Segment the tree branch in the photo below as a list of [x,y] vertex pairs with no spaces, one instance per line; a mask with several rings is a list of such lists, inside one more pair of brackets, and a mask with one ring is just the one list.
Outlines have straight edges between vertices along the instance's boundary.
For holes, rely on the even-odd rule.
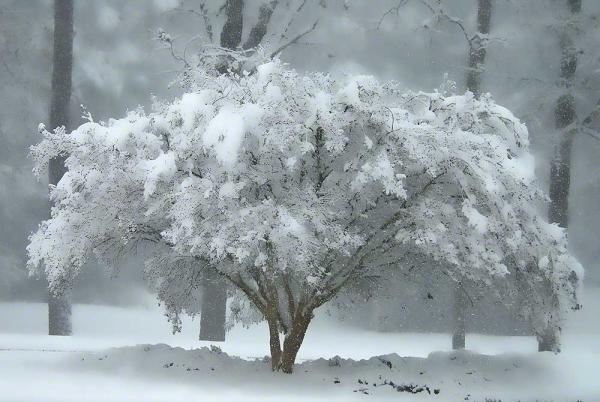
[[318,24],[319,20],[317,19],[310,28],[303,32],[299,34],[290,41],[286,43],[281,46],[271,54],[271,58],[273,58],[279,54],[288,47],[296,43],[305,36],[314,31],[316,28]]

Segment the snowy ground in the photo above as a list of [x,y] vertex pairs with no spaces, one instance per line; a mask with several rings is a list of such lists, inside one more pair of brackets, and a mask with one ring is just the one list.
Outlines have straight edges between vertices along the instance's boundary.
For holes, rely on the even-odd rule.
[[[262,358],[268,353],[266,327],[235,328],[229,333],[227,342],[218,345],[224,353],[207,349],[210,344],[197,341],[198,322],[185,322],[183,333],[174,336],[159,309],[132,309],[79,305],[74,306],[74,337],[46,337],[45,306],[38,304],[0,304],[0,401],[77,401],[280,401],[385,401],[426,400],[447,402],[496,400],[509,401],[600,401],[600,289],[584,294],[584,310],[571,317],[566,327],[562,354],[537,353],[535,339],[528,337],[496,337],[472,335],[467,338],[469,351],[458,353],[449,352],[450,337],[446,334],[385,334],[341,328],[326,317],[319,317],[311,327],[300,353],[301,363],[291,376],[271,372]],[[417,385],[409,390],[402,387],[409,384]],[[327,360],[337,355],[343,358]]]

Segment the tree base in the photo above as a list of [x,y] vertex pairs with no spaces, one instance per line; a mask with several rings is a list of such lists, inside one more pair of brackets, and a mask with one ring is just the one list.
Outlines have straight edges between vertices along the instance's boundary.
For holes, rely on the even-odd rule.
[[537,335],[538,347],[538,352],[556,352],[556,353],[560,352],[560,346],[559,337],[556,331],[548,330],[543,333]]
[[52,336],[68,336],[72,335],[72,322],[71,320],[72,310],[70,294],[67,292],[61,295],[55,295],[49,292],[48,297],[48,334]]

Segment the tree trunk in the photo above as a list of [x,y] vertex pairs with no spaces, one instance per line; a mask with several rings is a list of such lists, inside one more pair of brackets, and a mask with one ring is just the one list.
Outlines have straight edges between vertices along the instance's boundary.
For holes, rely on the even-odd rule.
[[296,358],[305,336],[308,327],[311,321],[313,316],[312,312],[308,312],[303,315],[297,314],[293,321],[290,330],[286,335],[283,344],[282,350],[279,337],[279,327],[276,319],[266,318],[269,326],[270,338],[271,363],[273,371],[280,371],[287,374],[292,374]]
[[[203,282],[203,291],[201,309],[201,326],[199,339],[207,341],[225,341],[225,336],[226,307],[227,297],[227,283],[215,274],[211,273],[206,273]],[[243,20],[244,0],[226,0],[224,7],[226,20],[220,35],[220,46],[225,49],[236,50],[241,44],[243,28]],[[217,69],[220,74],[225,74],[229,70],[228,61],[225,57],[220,63]]]
[[291,374],[293,372],[293,368],[297,355],[305,336],[309,324],[312,318],[312,312],[305,316],[298,316],[292,324],[292,328],[289,334],[285,337],[283,350],[281,355],[280,368],[281,371],[287,374]]
[[256,24],[251,30],[247,39],[243,46],[243,49],[246,50],[254,48],[258,46],[262,41],[267,31],[270,20],[276,6],[278,2],[277,0],[272,0],[269,2],[264,4],[260,7],[259,14],[258,22]]
[[559,341],[560,337],[558,331],[551,328],[547,328],[546,330],[539,334],[537,334],[538,348],[538,352],[544,352],[548,351],[553,352],[560,352]]
[[[468,91],[472,92],[475,97],[480,97],[481,93],[482,74],[484,70],[484,65],[487,52],[488,36],[490,31],[492,11],[492,0],[478,0],[477,29],[477,33],[471,38],[469,43],[468,68],[466,83],[466,87]],[[454,350],[466,348],[466,326],[468,306],[466,300],[466,293],[459,281],[454,290],[453,327],[452,346]]]
[[71,312],[72,312],[70,293],[67,289],[59,296],[52,294],[52,292],[48,292],[48,311],[49,321],[48,334],[58,336],[68,336],[72,334]]
[[[577,116],[574,97],[572,93],[572,88],[578,66],[578,50],[575,43],[575,37],[578,29],[577,24],[565,20],[565,28],[560,34],[561,58],[560,78],[564,93],[558,98],[555,109],[555,127],[561,135],[557,142],[550,168],[550,182],[549,189],[550,203],[548,213],[549,221],[557,224],[564,229],[568,228],[569,202],[571,174],[571,158],[573,143],[577,130]],[[559,351],[559,331],[549,326],[542,334],[538,334],[538,351]],[[582,9],[582,0],[565,0],[570,15],[567,19],[576,18]]]
[[[561,133],[555,148],[554,157],[551,163],[550,184],[550,193],[549,220],[566,229],[568,225],[568,202],[571,174],[571,156],[572,146],[576,130],[575,124],[577,119],[577,115],[575,107],[575,99],[571,92],[576,73],[578,62],[578,51],[574,38],[578,29],[568,22],[560,35],[561,57],[560,79],[565,92],[558,98],[555,110],[555,128]],[[580,13],[582,6],[582,0],[567,0],[567,4],[571,18]]]
[[455,350],[466,348],[465,347],[467,312],[468,308],[466,295],[462,282],[456,282],[454,289],[453,325],[454,324],[452,340],[452,348]]
[[[67,130],[69,127],[69,109],[71,94],[71,88],[73,53],[73,0],[55,0],[54,7],[54,32],[52,86],[50,112],[50,126],[52,130],[63,125]],[[71,302],[68,289],[61,294],[53,294],[49,292],[48,303],[49,335],[71,335],[72,331],[71,318]],[[51,160],[49,166],[49,181],[50,185],[56,185],[66,170],[64,165],[65,155]]]
[[267,321],[269,329],[269,335],[270,337],[269,342],[271,357],[271,362],[272,370],[277,372],[281,359],[281,353],[282,355],[279,333],[279,329],[277,319],[273,318],[268,318]]
[[487,36],[490,31],[492,8],[492,0],[478,0],[478,16],[477,20],[478,30],[477,34],[472,38],[469,47],[469,68],[466,83],[467,89],[473,93],[478,98],[481,93],[481,75],[483,71],[487,50]]
[[238,48],[241,42],[243,29],[243,18],[244,0],[227,0],[224,6],[226,17],[226,21],[223,27],[220,38],[220,44],[222,48],[234,50]]
[[227,284],[215,270],[205,270],[203,280],[203,290],[202,297],[200,331],[199,339],[205,341],[216,341],[221,342],[225,340],[225,327],[226,313],[227,291]]

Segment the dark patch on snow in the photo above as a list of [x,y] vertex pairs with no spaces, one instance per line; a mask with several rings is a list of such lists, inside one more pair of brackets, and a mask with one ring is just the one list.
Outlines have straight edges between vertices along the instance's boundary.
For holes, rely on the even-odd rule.
[[386,385],[391,387],[398,392],[406,392],[410,393],[415,394],[426,392],[431,395],[433,390],[433,394],[437,395],[440,393],[440,389],[431,389],[428,385],[406,384],[397,384],[392,381],[385,380],[381,385]]

